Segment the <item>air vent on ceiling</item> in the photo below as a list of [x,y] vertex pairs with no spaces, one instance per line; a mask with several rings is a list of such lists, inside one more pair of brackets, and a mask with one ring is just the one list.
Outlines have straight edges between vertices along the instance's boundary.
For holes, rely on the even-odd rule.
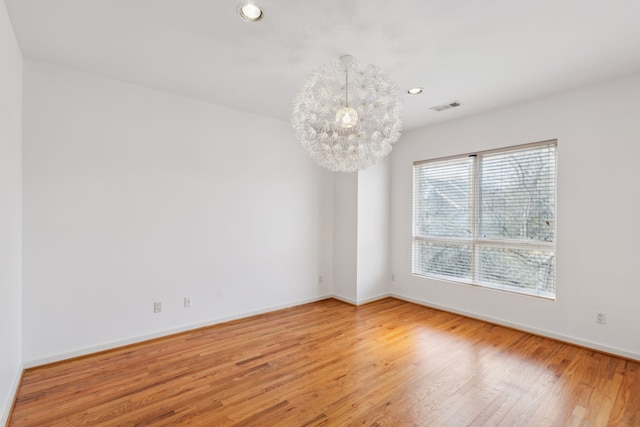
[[438,112],[446,110],[453,108],[459,107],[464,104],[459,101],[453,101],[451,102],[433,107],[430,108],[430,109]]

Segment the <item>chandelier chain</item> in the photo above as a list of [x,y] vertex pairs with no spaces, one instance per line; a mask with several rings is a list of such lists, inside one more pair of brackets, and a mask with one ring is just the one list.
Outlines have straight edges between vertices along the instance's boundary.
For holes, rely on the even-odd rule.
[[349,85],[349,76],[348,67],[346,67],[345,70],[345,106],[348,107],[349,107],[349,93],[348,89]]

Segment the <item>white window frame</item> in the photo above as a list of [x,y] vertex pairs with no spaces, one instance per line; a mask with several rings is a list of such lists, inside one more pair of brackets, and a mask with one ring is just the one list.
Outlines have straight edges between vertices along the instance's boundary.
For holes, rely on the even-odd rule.
[[[485,247],[503,249],[539,250],[556,254],[557,229],[555,229],[557,217],[557,139],[545,141],[471,153],[434,159],[413,162],[412,219],[412,274],[417,277],[432,278],[440,280],[477,286],[541,298],[555,300],[557,289],[557,265],[554,271],[554,290],[552,295],[533,292],[526,292],[526,288],[518,289],[494,283],[481,282],[478,277],[479,265],[478,255],[480,247]],[[554,205],[556,209],[554,213],[553,230],[554,241],[550,242],[537,240],[533,241],[522,240],[482,238],[478,236],[480,227],[481,187],[480,168],[481,163],[477,157],[492,154],[504,153],[543,146],[555,146],[556,152],[554,169],[555,193]],[[471,238],[457,237],[419,236],[416,232],[417,225],[416,180],[416,168],[424,164],[464,158],[466,157],[476,157],[472,163],[472,189],[469,202],[469,228],[471,232]],[[435,243],[454,243],[471,246],[471,280],[429,273],[425,274],[416,273],[415,258],[416,242],[420,241]]]

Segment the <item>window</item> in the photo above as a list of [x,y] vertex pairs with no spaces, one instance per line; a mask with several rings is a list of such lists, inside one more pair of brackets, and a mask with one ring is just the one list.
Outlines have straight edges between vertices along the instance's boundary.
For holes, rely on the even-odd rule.
[[414,163],[413,202],[413,275],[438,278],[555,299],[556,151],[556,140],[450,158],[418,162]]

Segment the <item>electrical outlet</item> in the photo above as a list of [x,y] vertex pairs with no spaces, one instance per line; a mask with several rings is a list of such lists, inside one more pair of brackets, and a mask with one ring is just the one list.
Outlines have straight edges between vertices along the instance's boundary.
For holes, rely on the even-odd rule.
[[601,324],[606,324],[606,313],[604,312],[596,312],[596,323]]
[[160,302],[154,302],[154,313],[161,313],[162,311],[162,303]]
[[185,308],[192,307],[192,302],[191,297],[186,296],[185,298],[184,296],[184,306]]
[[391,274],[391,280],[392,282],[395,281],[395,274]]
[[324,276],[320,275],[318,277],[318,283],[321,284],[323,283],[323,277]]

